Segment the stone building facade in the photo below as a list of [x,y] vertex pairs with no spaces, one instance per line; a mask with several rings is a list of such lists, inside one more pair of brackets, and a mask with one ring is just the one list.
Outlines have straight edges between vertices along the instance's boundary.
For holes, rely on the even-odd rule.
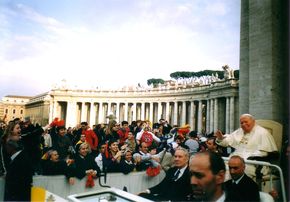
[[32,98],[26,104],[26,116],[30,116],[31,120],[35,123],[39,123],[43,125],[49,123],[56,117],[64,119],[67,127],[69,126],[73,127],[82,121],[86,121],[92,126],[99,123],[107,123],[107,115],[114,114],[117,118],[118,123],[124,120],[130,122],[138,120],[148,120],[152,123],[158,122],[159,118],[164,118],[172,125],[176,125],[181,126],[185,124],[189,124],[192,130],[196,130],[199,132],[211,132],[219,128],[226,132],[233,131],[238,125],[238,119],[239,115],[238,110],[239,103],[238,98],[238,79],[229,79],[227,80],[220,80],[206,85],[160,88],[142,89],[132,90],[128,89],[118,90],[86,90],[70,89],[64,86],[57,87],[48,92]]
[[33,97],[26,96],[8,95],[4,97],[3,97],[0,103],[0,120],[3,121],[12,120],[15,118],[17,118],[24,119],[25,115],[25,105],[29,100],[29,99]]

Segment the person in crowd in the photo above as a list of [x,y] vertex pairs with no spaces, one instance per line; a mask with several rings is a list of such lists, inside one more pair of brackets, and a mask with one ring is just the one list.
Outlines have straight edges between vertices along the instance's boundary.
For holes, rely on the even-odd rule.
[[76,147],[81,144],[85,142],[86,142],[86,135],[85,134],[81,134],[80,139],[76,144],[75,147]]
[[11,121],[10,121],[7,128],[4,133],[3,138],[2,136],[1,151],[1,160],[2,166],[1,170],[5,172],[7,166],[10,161],[10,159],[5,150],[5,144],[8,140],[12,140],[17,141],[19,146],[20,146],[27,152],[31,159],[33,169],[33,173],[36,171],[40,173],[40,167],[41,151],[40,145],[41,143],[40,138],[41,140],[41,135],[43,131],[48,129],[49,125],[47,125],[44,127],[37,127],[39,128],[29,127],[33,129],[32,131],[25,130],[26,134],[22,133],[22,129],[23,127],[19,124],[22,122],[16,121],[17,122]]
[[11,159],[11,161],[7,167],[7,171],[5,179],[4,201],[30,201],[31,195],[32,180],[33,171],[31,159],[27,152],[23,150],[23,146],[19,144],[20,142],[16,140],[10,139],[6,142],[5,147]]
[[65,160],[73,155],[72,153],[72,149],[73,147],[69,137],[65,136],[66,132],[66,129],[64,125],[60,126],[56,126],[52,128],[51,129],[52,144],[52,149],[56,150],[58,153],[60,161],[61,160]]
[[126,146],[127,145],[123,145],[121,148],[121,150],[119,150],[119,145],[118,140],[114,140],[114,139],[109,142],[108,143],[108,152],[104,152],[106,153],[102,155],[103,165],[103,170],[105,170],[107,172],[120,172],[120,163],[123,152]]
[[192,198],[193,201],[216,201],[221,202],[225,201],[226,196],[223,190],[223,183],[225,179],[225,173],[226,171],[225,164],[221,156],[212,152],[207,151],[203,152],[199,152],[192,156],[190,160],[189,166],[191,178]]
[[122,146],[124,144],[128,137],[128,134],[130,130],[128,124],[128,122],[126,121],[122,121],[121,124],[121,128],[119,128],[119,130],[117,132],[119,136],[119,145]]
[[205,148],[209,151],[214,152],[221,155],[223,154],[223,151],[219,148],[219,144],[218,146],[216,142],[216,137],[211,137],[206,140],[206,144],[207,148]]
[[105,135],[106,137],[105,132],[106,125],[102,123],[101,124],[97,124],[95,128],[93,130],[97,136],[99,144],[98,147],[98,149],[105,140]]
[[182,135],[177,135],[175,138],[175,143],[179,144],[178,145],[178,147],[182,147],[186,149],[190,149],[189,148],[186,144],[185,146],[185,137]]
[[188,135],[188,139],[186,140],[184,144],[189,148],[189,152],[191,156],[192,155],[198,152],[199,150],[199,145],[197,136],[197,132],[195,131],[190,131]]
[[159,124],[162,125],[162,131],[163,135],[165,135],[169,134],[172,128],[173,127],[169,124],[168,124],[167,120],[166,120],[162,118],[160,119],[159,120]]
[[66,161],[62,160],[59,160],[59,156],[57,151],[55,150],[48,150],[44,155],[42,159],[42,175],[49,175],[47,176],[54,175],[65,175],[67,178],[69,182],[69,184],[73,185],[74,183],[73,170],[72,165],[74,161],[73,159],[67,159]]
[[227,201],[260,201],[259,190],[258,186],[255,181],[253,181],[250,177],[245,174],[245,163],[243,158],[239,156],[235,155],[230,157],[228,164],[229,169],[230,173],[232,179],[229,180],[225,182],[226,200]]
[[98,177],[101,171],[94,159],[94,157],[90,154],[91,152],[90,146],[87,142],[80,144],[78,147],[77,153],[74,160],[75,160],[74,165],[75,165],[75,169],[74,173],[76,178],[81,179],[85,177],[85,176],[90,175],[93,177]]
[[142,124],[143,126],[143,121],[141,120],[136,120],[136,124],[133,130],[133,133],[136,138],[137,133],[139,133],[143,128]]
[[[230,155],[239,155],[245,159],[256,160],[261,160],[265,161],[269,160],[275,156],[278,152],[278,150],[272,135],[270,134],[268,130],[256,124],[255,120],[253,116],[249,114],[244,114],[240,116],[240,128],[230,134],[223,135],[221,131],[218,130],[215,134],[217,138],[216,141],[218,145],[225,147],[230,146],[236,150]],[[254,166],[247,166],[246,173],[252,176],[256,176],[256,170]]]
[[77,145],[76,144],[80,139],[80,137],[82,133],[82,128],[80,123],[76,125],[72,130],[72,131],[74,138],[72,142],[73,145]]
[[0,147],[1,151],[0,155],[1,159],[0,164],[1,162],[0,172],[1,176],[6,174],[7,170],[7,166],[9,165],[11,159],[10,158],[9,154],[7,153],[6,146],[7,141],[10,139],[17,141],[19,141],[21,136],[21,131],[20,124],[12,121],[11,120],[8,124],[8,125],[1,138],[1,143]]
[[149,151],[147,143],[144,142],[143,141],[139,147],[139,151],[133,154],[134,161],[136,162],[136,169],[139,171],[143,171],[150,167],[150,166],[154,167],[158,167],[160,164],[158,163],[160,159],[159,159],[158,155],[153,155],[149,153]]
[[108,157],[108,154],[107,143],[103,141],[103,143],[102,141],[99,145],[99,153],[97,157],[96,156],[95,161],[102,172],[103,170],[104,172],[103,168],[103,156],[107,155]]
[[97,136],[94,132],[89,126],[87,122],[81,122],[82,134],[85,134],[86,138],[86,142],[89,144],[92,151],[92,154],[94,157],[97,156],[98,150],[98,140]]
[[75,134],[73,132],[73,128],[72,127],[68,127],[66,133],[66,137],[67,135],[70,139],[72,143],[73,143],[73,142],[75,138]]
[[190,178],[189,167],[188,169],[189,154],[187,150],[183,148],[177,148],[174,155],[174,167],[170,168],[166,173],[165,177],[160,183],[155,186],[148,189],[138,194],[138,195],[149,199],[155,201],[187,201],[191,193]]
[[51,137],[49,133],[49,130],[47,130],[49,129],[45,130],[42,134],[41,140],[43,149],[42,148],[42,153],[46,153],[52,146],[52,141]]
[[139,146],[142,142],[145,142],[149,147],[151,146],[153,142],[157,142],[157,143],[161,142],[159,138],[154,135],[150,130],[150,128],[146,122],[143,122],[142,126],[143,128],[138,134],[137,132],[136,139],[136,140]]
[[133,132],[129,131],[128,133],[128,137],[126,141],[125,140],[125,144],[127,144],[127,146],[131,151],[135,152],[137,148],[137,143],[135,138]]
[[129,149],[130,148],[126,149],[121,159],[120,164],[120,172],[125,173],[123,174],[127,174],[133,171],[136,167],[136,163],[134,161],[132,153],[134,153]]
[[105,140],[109,142],[109,141],[114,140],[118,140],[119,142],[119,134],[116,132],[119,130],[120,126],[121,125],[114,120],[113,120],[111,121],[110,121],[108,126],[105,131]]

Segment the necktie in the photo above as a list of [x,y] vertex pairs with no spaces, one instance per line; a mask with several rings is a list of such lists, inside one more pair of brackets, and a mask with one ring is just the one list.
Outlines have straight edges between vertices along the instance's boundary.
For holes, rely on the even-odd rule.
[[177,180],[180,173],[180,172],[179,168],[175,173],[172,179],[174,181],[176,181]]

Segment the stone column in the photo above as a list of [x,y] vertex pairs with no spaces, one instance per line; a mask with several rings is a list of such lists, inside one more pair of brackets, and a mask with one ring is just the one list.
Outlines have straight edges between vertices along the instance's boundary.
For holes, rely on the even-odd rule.
[[[166,113],[165,118],[168,122],[169,123],[170,116],[169,111],[170,106],[170,102],[166,102]],[[158,121],[159,121],[159,120],[158,119]]]
[[186,101],[183,101],[182,104],[182,116],[181,125],[185,125],[186,123]]
[[82,102],[81,113],[81,122],[88,121],[86,119],[86,115],[85,102]]
[[214,130],[215,132],[218,128],[218,99],[216,99],[218,98],[214,99]]
[[90,105],[90,123],[89,123],[92,129],[93,125],[97,124],[96,123],[96,110],[94,102],[91,102]]
[[124,120],[127,121],[128,121],[128,104],[129,103],[125,102],[124,107]]
[[111,114],[112,113],[114,112],[111,110],[111,102],[106,103],[108,104],[107,116]]
[[67,112],[66,123],[66,127],[72,126],[71,127],[77,126],[76,125],[76,102],[74,101],[68,101],[67,104]]
[[53,119],[56,118],[61,118],[59,116],[58,107],[58,103],[59,102],[55,101],[53,103]]
[[104,123],[104,119],[103,108],[103,103],[101,102],[99,102],[99,123]]
[[136,103],[132,103],[131,109],[132,111],[132,115],[131,119],[132,121],[136,121]]
[[162,111],[162,102],[158,102],[158,112],[157,119],[158,121],[161,117]]
[[231,120],[230,115],[230,97],[226,97],[226,128],[225,126],[226,130],[225,132],[226,134],[230,133],[230,124]]
[[49,123],[51,123],[53,121],[54,117],[54,102],[52,101],[50,101],[49,110]]
[[206,113],[206,133],[210,133],[211,132],[210,129],[210,117],[211,119],[210,114],[210,100],[207,100]]
[[116,102],[116,120],[117,122],[121,122],[122,121],[120,115],[120,103],[118,102]]
[[174,120],[173,124],[176,125],[177,125],[178,121],[177,123],[178,113],[178,103],[176,100],[174,103]]
[[190,123],[189,123],[191,127],[191,130],[195,130],[195,121],[194,123],[195,117],[195,106],[194,101],[191,101],[190,104]]
[[214,99],[211,99],[210,102],[210,130],[211,132],[214,131]]
[[155,103],[151,102],[149,104],[150,111],[149,116],[149,120],[153,123],[154,123],[154,119],[152,118],[154,118],[153,113],[153,108],[154,104]]
[[141,120],[145,120],[145,102],[142,102],[141,105],[141,110],[140,108],[141,112]]
[[202,131],[202,103],[201,99],[198,103],[198,120],[197,129],[198,127],[197,132],[201,133]]
[[235,115],[234,110],[234,97],[230,97],[230,110],[229,110],[230,112],[229,117],[230,117],[229,132],[233,132],[235,130],[234,125],[235,121],[233,120],[235,120],[235,116],[233,115]]

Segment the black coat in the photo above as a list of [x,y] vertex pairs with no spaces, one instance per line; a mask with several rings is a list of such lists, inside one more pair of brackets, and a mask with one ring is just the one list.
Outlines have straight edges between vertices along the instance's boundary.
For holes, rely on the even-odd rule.
[[5,187],[4,200],[7,201],[30,201],[31,195],[32,178],[33,172],[31,163],[31,159],[27,154],[25,151],[21,151],[9,165],[8,164],[5,183]]
[[260,201],[259,190],[258,186],[251,178],[246,175],[244,175],[240,182],[237,184],[233,184],[231,179],[225,182],[226,201]]
[[86,175],[86,170],[88,170],[92,169],[97,171],[97,175],[99,175],[101,171],[100,170],[100,169],[92,156],[89,154],[83,158],[79,155],[78,154],[75,156],[75,160],[74,167],[75,165],[74,175],[79,179],[81,179],[85,177]]
[[131,164],[126,162],[126,161],[125,159],[121,159],[120,164],[120,172],[125,173],[123,174],[127,174],[133,171],[134,171],[135,167],[136,167],[134,163],[132,162]]
[[45,175],[64,175],[68,178],[73,176],[73,173],[72,166],[68,166],[66,162],[64,161],[60,161],[54,162],[50,160],[45,160],[43,161],[42,162],[42,174]]
[[189,168],[187,167],[184,172],[182,176],[176,181],[173,180],[173,177],[178,168],[176,167],[171,167],[166,173],[166,175],[164,179],[157,185],[149,189],[151,193],[151,195],[158,194],[157,198],[155,199],[160,200],[183,201],[187,201],[188,197],[191,193],[190,177]]

